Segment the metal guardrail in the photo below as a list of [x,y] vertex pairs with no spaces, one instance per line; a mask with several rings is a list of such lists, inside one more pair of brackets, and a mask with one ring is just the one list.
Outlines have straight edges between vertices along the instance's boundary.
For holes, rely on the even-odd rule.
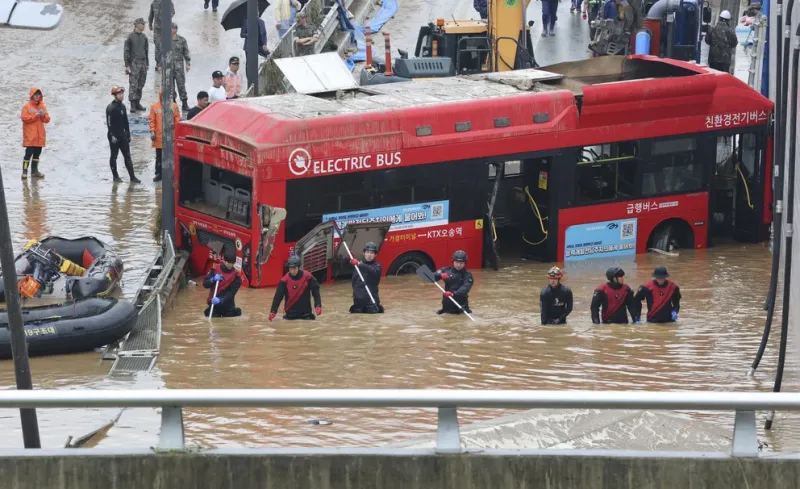
[[66,390],[0,391],[0,408],[133,407],[161,407],[161,430],[158,448],[162,450],[184,450],[183,408],[192,407],[232,408],[237,407],[275,408],[280,407],[381,408],[413,407],[438,409],[437,450],[443,454],[462,451],[457,408],[503,408],[522,409],[545,408],[580,409],[628,409],[705,411],[718,410],[735,411],[731,456],[753,457],[758,455],[755,410],[782,411],[800,411],[800,393],[706,392],[548,391],[491,390],[305,389],[296,390],[252,389],[188,389],[184,390]]

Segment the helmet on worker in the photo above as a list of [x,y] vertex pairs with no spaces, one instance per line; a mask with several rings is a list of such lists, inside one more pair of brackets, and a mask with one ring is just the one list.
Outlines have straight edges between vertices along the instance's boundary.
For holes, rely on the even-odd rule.
[[464,269],[467,260],[467,256],[466,252],[462,250],[457,250],[459,251],[454,252],[452,256],[453,266],[456,270],[460,270]]
[[378,245],[374,242],[370,241],[365,244],[363,249],[364,257],[367,262],[370,262],[374,260],[379,250]]
[[288,268],[290,273],[294,274],[298,273],[301,267],[301,261],[299,257],[295,255],[291,255],[287,263]]
[[547,271],[547,277],[550,281],[550,285],[554,286],[558,284],[563,275],[562,271],[558,266],[554,266]]
[[652,276],[659,284],[663,284],[669,276],[667,269],[663,266],[659,266],[654,269]]
[[724,10],[720,13],[719,18],[721,19],[730,20],[731,18],[731,14],[728,10]]
[[624,279],[625,274],[624,270],[619,267],[609,267],[606,272],[606,276],[609,282],[614,282],[622,284],[624,282],[623,277]]
[[125,90],[123,86],[114,85],[111,89],[111,95],[115,97],[119,100],[121,100],[121,97],[116,96],[119,94],[123,94],[124,95]]

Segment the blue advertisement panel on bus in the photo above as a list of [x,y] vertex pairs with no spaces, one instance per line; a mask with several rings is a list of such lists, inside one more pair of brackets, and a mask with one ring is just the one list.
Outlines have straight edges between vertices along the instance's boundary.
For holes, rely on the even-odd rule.
[[424,228],[445,225],[449,223],[449,200],[424,203],[387,207],[372,209],[326,214],[322,216],[323,223],[333,218],[339,227],[343,228],[349,223],[391,223],[390,232],[403,230]]
[[590,258],[605,257],[615,257],[636,254],[637,218],[632,219],[616,220],[575,225],[568,227],[565,234],[564,261],[577,261]]

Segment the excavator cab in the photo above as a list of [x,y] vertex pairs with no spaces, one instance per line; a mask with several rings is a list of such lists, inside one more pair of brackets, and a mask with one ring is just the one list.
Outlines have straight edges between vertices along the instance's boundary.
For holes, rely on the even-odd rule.
[[420,28],[414,55],[418,58],[446,58],[451,60],[455,72],[443,76],[474,74],[492,70],[492,43],[488,33],[486,22],[473,20],[444,22],[444,19],[438,19],[436,25],[432,22]]

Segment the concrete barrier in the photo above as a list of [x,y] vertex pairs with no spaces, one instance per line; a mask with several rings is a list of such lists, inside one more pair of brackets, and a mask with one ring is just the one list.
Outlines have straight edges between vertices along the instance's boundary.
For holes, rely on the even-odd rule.
[[800,459],[795,457],[735,459],[723,454],[652,456],[635,452],[608,454],[566,454],[517,451],[499,451],[445,455],[422,450],[406,452],[379,450],[345,449],[299,453],[282,453],[278,450],[232,450],[203,453],[126,454],[84,455],[80,453],[97,450],[46,450],[34,455],[0,454],[0,479],[3,488],[24,489],[141,489],[145,488],[282,489],[557,489],[737,489],[763,488],[776,489],[800,487]]

